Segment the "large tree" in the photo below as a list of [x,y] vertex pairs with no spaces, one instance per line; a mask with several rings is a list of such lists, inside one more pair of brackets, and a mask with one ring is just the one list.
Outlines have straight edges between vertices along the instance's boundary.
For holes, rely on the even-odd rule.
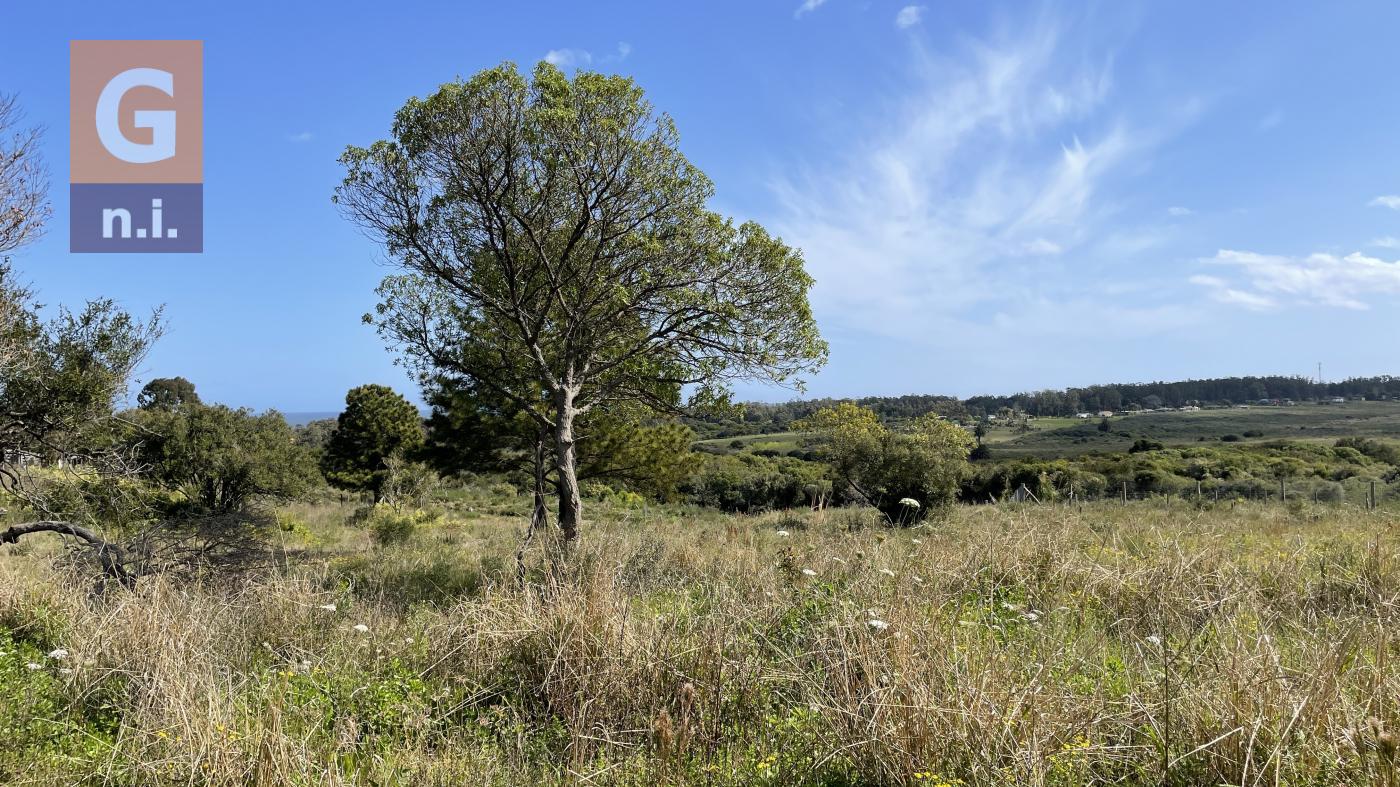
[[185,405],[202,403],[193,383],[182,377],[156,378],[147,383],[138,394],[137,401],[139,407],[144,410],[173,410]]
[[329,440],[321,459],[322,469],[328,481],[341,488],[370,491],[378,502],[387,476],[388,460],[415,452],[423,445],[423,430],[421,414],[410,402],[387,386],[368,384],[351,389],[346,396],[346,408],[339,416],[336,429]]
[[799,253],[754,223],[736,224],[706,208],[714,190],[709,179],[681,154],[672,118],[654,110],[632,79],[582,72],[571,78],[543,62],[528,80],[510,63],[443,86],[426,99],[410,99],[395,117],[391,139],[347,149],[342,158],[348,174],[335,196],[346,215],[375,238],[404,273],[385,279],[375,321],[386,340],[425,378],[441,374],[463,378],[510,400],[551,437],[562,533],[574,539],[581,519],[575,424],[589,410],[640,404],[655,410],[675,410],[685,389],[692,404],[726,401],[730,382],[740,378],[792,385],[800,374],[820,366],[827,356],[806,297],[812,284]]

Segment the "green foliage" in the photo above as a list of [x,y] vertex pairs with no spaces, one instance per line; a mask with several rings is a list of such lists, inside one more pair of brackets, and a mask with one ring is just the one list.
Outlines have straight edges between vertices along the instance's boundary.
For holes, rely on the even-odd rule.
[[1164,443],[1143,438],[1138,438],[1132,445],[1127,452],[1132,453],[1138,453],[1162,450],[1165,448]]
[[714,187],[682,154],[672,118],[655,111],[632,79],[580,71],[571,79],[549,63],[540,63],[528,79],[509,63],[445,85],[425,99],[410,99],[396,115],[392,139],[346,149],[341,160],[348,172],[335,197],[347,216],[373,234],[405,272],[384,279],[374,321],[386,342],[404,351],[406,363],[428,379],[447,375],[504,399],[536,429],[549,431],[560,501],[560,526],[571,537],[579,521],[575,419],[597,410],[625,416],[633,409],[675,412],[688,392],[692,404],[709,407],[728,403],[730,381],[744,378],[786,383],[825,362],[826,353],[806,296],[813,283],[800,254],[753,222],[740,225],[708,210]]
[[377,546],[389,546],[407,542],[421,529],[437,522],[441,517],[441,512],[418,509],[410,511],[400,511],[383,503],[365,507],[356,513],[354,521],[366,527],[370,533],[371,539]]
[[77,313],[61,307],[52,320],[42,320],[30,290],[17,282],[8,264],[0,261],[0,442],[6,449],[25,451],[45,457],[87,455],[91,466],[107,465],[94,451],[93,439],[103,448],[116,400],[125,394],[129,376],[163,330],[158,313],[143,322],[117,307],[112,299],[93,300]]
[[704,455],[696,472],[681,485],[681,490],[689,502],[726,511],[753,512],[790,508],[809,504],[807,489],[830,483],[827,476],[830,471],[824,465],[789,457],[768,458],[752,454],[735,455]]
[[[1361,445],[1379,456],[1389,456],[1386,443],[1345,440],[1334,446],[1283,441],[1251,444],[1209,445],[1193,444],[1188,447],[1161,447],[1116,454],[1093,454],[1050,460],[1022,459],[980,464],[962,484],[962,496],[968,500],[1001,499],[1024,483],[1042,501],[1065,497],[1072,487],[1077,497],[1088,498],[1116,495],[1125,483],[1131,494],[1194,495],[1199,481],[1202,494],[1221,498],[1277,496],[1279,478],[1285,479],[1287,489],[1322,502],[1335,502],[1351,494],[1356,501],[1367,492],[1369,481],[1400,477],[1396,467],[1363,453],[1352,446]],[[1345,482],[1356,482],[1349,492]]]
[[118,727],[118,720],[108,692],[96,685],[84,701],[72,702],[64,686],[72,671],[65,663],[49,658],[42,649],[29,641],[12,637],[10,632],[0,629],[0,736],[5,742],[0,748],[0,782],[19,783],[59,763],[106,760],[113,747]]
[[321,468],[326,478],[334,485],[345,489],[370,491],[379,499],[388,476],[387,460],[395,456],[401,457],[420,448],[424,442],[422,420],[416,408],[404,398],[386,386],[370,384],[351,389],[346,395],[346,410],[339,416],[336,429],[328,443],[321,460]]
[[153,379],[142,388],[137,398],[138,408],[145,410],[172,410],[184,405],[202,403],[193,383],[182,377]]
[[141,429],[135,437],[137,451],[149,469],[147,477],[181,493],[207,513],[226,513],[242,511],[259,498],[286,500],[305,494],[315,480],[316,472],[311,452],[297,443],[295,433],[279,413],[271,411],[258,415],[246,409],[190,404],[171,410],[147,410],[131,415]]
[[337,418],[317,419],[296,428],[297,442],[317,452],[323,452],[330,442],[337,428]]
[[831,464],[836,475],[854,490],[858,498],[870,503],[892,518],[906,513],[899,502],[907,497],[920,503],[917,519],[938,511],[955,502],[959,483],[968,471],[967,459],[974,442],[965,430],[935,416],[923,416],[913,420],[897,431],[884,427],[872,411],[847,403],[820,411],[798,426],[818,433],[819,454]]

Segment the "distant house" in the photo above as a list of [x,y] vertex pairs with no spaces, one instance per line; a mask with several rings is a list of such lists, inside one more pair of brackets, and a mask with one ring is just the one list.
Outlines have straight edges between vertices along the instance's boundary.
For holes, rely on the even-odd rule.
[[1080,419],[1087,419],[1093,416],[1092,414],[1087,412],[1076,413],[1076,417]]
[[1182,412],[1195,412],[1200,411],[1201,408],[1199,406],[1191,405],[1187,405],[1178,409]]
[[1098,417],[1103,417],[1105,418],[1114,416],[1114,412],[1110,410],[1103,410],[1098,413]]
[[1330,402],[1334,404],[1344,404],[1347,400],[1343,397],[1337,396],[1339,397],[1332,397]]

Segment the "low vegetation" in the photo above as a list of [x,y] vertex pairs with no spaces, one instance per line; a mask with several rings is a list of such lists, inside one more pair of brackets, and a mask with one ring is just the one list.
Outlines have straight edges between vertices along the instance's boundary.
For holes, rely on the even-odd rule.
[[305,560],[229,583],[152,580],[122,594],[91,597],[83,580],[33,550],[0,554],[0,781],[13,784],[725,784],[1393,784],[1400,685],[1394,666],[1400,581],[1395,513],[1309,504],[1296,508],[1247,503],[960,507],[941,525],[891,531],[855,510],[735,516],[691,509],[598,507],[597,538],[581,542],[567,564],[549,564],[532,551],[524,588],[516,580],[513,552],[531,503],[497,488],[448,489],[427,511],[355,515],[354,503],[288,505],[278,514],[284,546],[309,551]]

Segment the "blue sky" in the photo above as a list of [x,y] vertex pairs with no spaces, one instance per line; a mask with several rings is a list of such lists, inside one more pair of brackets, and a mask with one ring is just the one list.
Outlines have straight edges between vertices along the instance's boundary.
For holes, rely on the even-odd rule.
[[[378,381],[408,392],[410,383],[359,316],[374,306],[373,288],[386,271],[373,248],[329,203],[343,146],[384,137],[393,112],[407,98],[504,60],[629,73],[680,126],[683,150],[717,182],[716,210],[767,225],[806,254],[818,319],[832,346],[831,363],[809,386],[810,395],[1005,392],[1101,382],[1312,371],[1321,360],[1326,377],[1399,372],[1400,290],[1400,88],[1390,61],[1400,5],[1385,2],[1003,4],[973,0],[780,0],[691,3],[414,3],[21,3],[9,8],[0,40],[0,92],[17,93],[30,121],[45,124],[55,212],[49,235],[14,261],[49,304],[107,295],[138,311],[164,303],[171,328],[142,371],[144,377],[185,375],[212,401],[291,411],[336,409],[349,386]],[[200,255],[68,255],[66,242],[68,40],[194,38],[205,40],[206,253]],[[786,399],[789,392],[740,387],[745,398]]]

